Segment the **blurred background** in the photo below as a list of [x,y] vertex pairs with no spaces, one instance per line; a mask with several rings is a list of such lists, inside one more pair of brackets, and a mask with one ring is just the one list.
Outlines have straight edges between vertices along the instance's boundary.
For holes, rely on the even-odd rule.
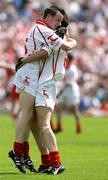
[[78,85],[79,83],[81,93],[81,97],[79,106],[82,113],[87,113],[90,115],[108,115],[108,1],[106,0],[89,0],[91,1],[83,0],[38,0],[0,0],[0,112],[10,112],[12,107],[12,102],[10,97],[14,72],[8,68],[3,68],[7,63],[12,68],[18,58],[24,55],[24,42],[28,31],[35,21],[41,18],[43,13],[43,10],[51,5],[57,5],[64,8],[69,17],[70,23],[68,29],[72,37],[76,39],[78,43],[77,47],[73,49],[72,53],[73,53],[74,62],[78,68],[79,72]]

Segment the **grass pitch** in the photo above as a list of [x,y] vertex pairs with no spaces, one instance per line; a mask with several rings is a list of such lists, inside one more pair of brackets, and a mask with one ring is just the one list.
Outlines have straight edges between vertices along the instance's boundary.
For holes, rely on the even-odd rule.
[[[33,180],[37,179],[38,180],[51,180],[55,179],[70,180],[108,180],[108,117],[86,117],[82,116],[81,119],[82,119],[83,131],[81,134],[75,134],[75,123],[73,117],[69,115],[65,115],[63,118],[63,132],[56,134],[59,150],[61,155],[61,159],[66,169],[64,173],[56,176],[41,174],[36,175],[31,173],[28,171],[24,175],[18,172],[13,163],[8,157],[8,152],[12,149],[12,145],[14,140],[14,129],[15,131],[14,125],[12,121],[11,116],[7,115],[2,115],[1,113],[0,118],[0,179],[5,180]],[[36,168],[40,165],[40,155],[32,135],[30,137],[30,152]]]

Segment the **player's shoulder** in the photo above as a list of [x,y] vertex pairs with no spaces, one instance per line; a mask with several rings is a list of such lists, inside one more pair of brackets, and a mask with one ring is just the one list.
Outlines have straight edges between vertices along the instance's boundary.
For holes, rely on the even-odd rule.
[[36,27],[40,30],[45,32],[49,32],[53,33],[54,31],[50,28],[41,24],[36,23],[35,26]]

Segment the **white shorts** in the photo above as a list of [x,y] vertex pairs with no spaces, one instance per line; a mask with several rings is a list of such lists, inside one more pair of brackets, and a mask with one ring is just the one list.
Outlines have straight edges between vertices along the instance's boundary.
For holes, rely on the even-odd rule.
[[45,82],[45,83],[38,82],[38,74],[39,70],[34,67],[34,65],[29,63],[30,64],[26,64],[19,69],[16,74],[14,79],[14,83],[16,86],[16,90],[18,93],[22,89],[28,93],[35,97],[35,106],[45,106],[51,108],[53,110],[55,105],[56,99],[56,81],[53,79],[50,80]]
[[58,102],[62,103],[67,106],[75,105],[79,104],[80,100],[80,92],[79,87],[76,83],[76,85],[73,86],[75,87],[69,86],[66,87],[66,88],[60,96],[58,100]]
[[16,87],[17,94],[19,91],[20,93],[21,88],[22,89],[30,94],[35,97],[36,96],[37,82],[38,74],[39,70],[37,65],[37,67],[30,63],[29,63],[27,64],[26,64],[19,69],[15,75],[14,81],[13,83]]
[[53,110],[55,105],[56,99],[56,81],[53,79],[52,79],[48,81],[39,85],[36,91],[36,95],[35,106],[45,106],[51,108]]

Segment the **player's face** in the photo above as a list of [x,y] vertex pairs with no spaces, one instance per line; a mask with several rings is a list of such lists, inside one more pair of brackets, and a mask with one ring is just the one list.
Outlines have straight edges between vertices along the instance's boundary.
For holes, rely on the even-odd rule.
[[50,14],[49,21],[49,25],[51,29],[56,30],[57,28],[57,27],[61,26],[61,22],[63,21],[63,16],[58,10],[57,13],[55,16],[51,16]]

